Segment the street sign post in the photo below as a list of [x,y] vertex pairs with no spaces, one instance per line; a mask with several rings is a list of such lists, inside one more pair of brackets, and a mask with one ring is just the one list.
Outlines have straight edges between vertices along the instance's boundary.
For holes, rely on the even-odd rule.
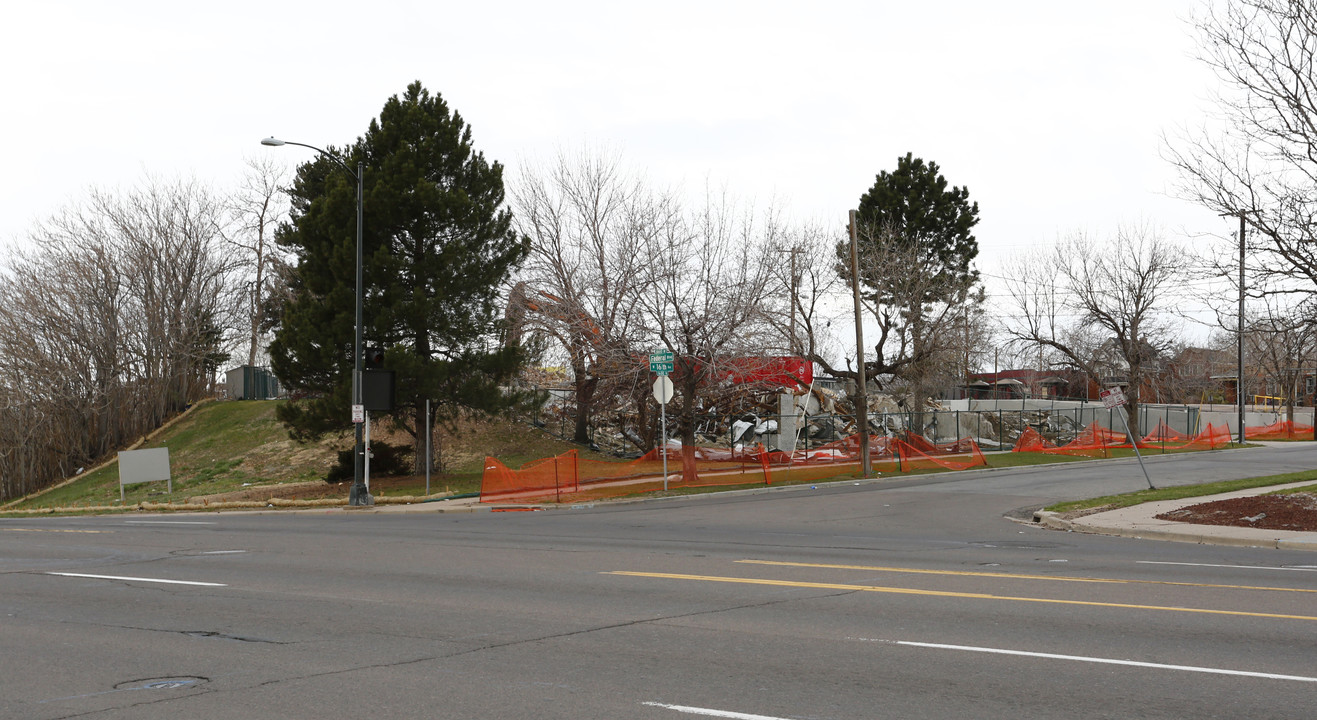
[[[670,378],[665,374],[660,374],[653,385],[653,395],[661,407],[662,460],[663,464],[664,491],[668,491],[667,449],[666,439],[666,404],[673,398],[674,387]],[[669,362],[669,370],[671,366]]]
[[[1123,407],[1127,402],[1122,390],[1118,386],[1100,391],[1100,397],[1105,407],[1110,410]],[[1129,439],[1150,489],[1156,489],[1151,480],[1138,448],[1138,440],[1131,430],[1125,414],[1123,411],[1115,413],[1120,416],[1126,429],[1126,434]]]

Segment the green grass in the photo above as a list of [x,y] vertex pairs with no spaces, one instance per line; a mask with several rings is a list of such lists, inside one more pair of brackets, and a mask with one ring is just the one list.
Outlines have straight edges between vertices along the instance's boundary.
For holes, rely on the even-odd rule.
[[[173,493],[168,495],[166,482],[126,485],[123,506],[134,509],[141,502],[168,503],[262,486],[323,480],[337,459],[337,451],[351,447],[351,433],[308,444],[294,442],[274,414],[282,401],[222,401],[203,403],[153,437],[142,448],[169,447]],[[487,454],[499,458],[511,467],[558,454],[574,447],[537,428],[504,420],[464,422],[441,433],[446,466],[431,473],[430,492],[477,493]],[[70,483],[6,506],[4,510],[60,509],[61,514],[88,507],[107,508],[120,506],[119,466],[114,460]],[[381,496],[422,496],[427,489],[424,475],[395,478],[382,478],[372,477],[372,493]],[[317,486],[309,495],[348,495],[348,484]],[[578,448],[582,458],[612,461],[616,459]],[[390,442],[408,442],[411,437],[394,433]],[[387,430],[381,426],[375,442],[383,440]]]
[[[202,404],[144,444],[142,448],[169,448],[173,491],[172,498],[166,491],[168,485],[162,482],[144,483],[125,486],[125,506],[132,507],[141,502],[162,502],[237,490],[247,485],[307,481],[323,478],[332,451],[319,445],[303,445],[292,441],[274,414],[280,401],[243,401],[239,402],[213,402]],[[7,509],[64,508],[119,505],[119,464],[112,462],[71,483],[29,498]]]
[[[1223,481],[1198,485],[1144,490],[1125,494],[1105,496],[1084,500],[1060,503],[1043,508],[1052,512],[1068,512],[1101,507],[1115,509],[1156,501],[1184,499],[1290,483],[1317,480],[1317,470],[1303,471],[1229,481]],[[1317,486],[1275,492],[1280,493],[1311,492],[1317,491]]]

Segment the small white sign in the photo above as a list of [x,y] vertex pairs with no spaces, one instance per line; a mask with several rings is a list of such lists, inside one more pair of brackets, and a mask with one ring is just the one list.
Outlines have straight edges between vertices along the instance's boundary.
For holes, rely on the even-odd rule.
[[358,404],[352,405],[352,422],[356,424],[364,423],[365,419],[365,414],[364,405]]
[[1100,396],[1106,409],[1110,409],[1122,406],[1126,404],[1126,399],[1121,389],[1118,387],[1101,391]]

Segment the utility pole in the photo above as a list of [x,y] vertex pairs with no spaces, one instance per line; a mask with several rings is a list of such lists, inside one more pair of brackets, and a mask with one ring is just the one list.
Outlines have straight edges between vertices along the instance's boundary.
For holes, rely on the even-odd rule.
[[1239,214],[1239,280],[1237,348],[1238,358],[1238,441],[1241,445],[1245,443],[1246,439],[1244,414],[1244,319],[1245,297],[1245,215],[1242,210]]
[[794,357],[799,356],[797,339],[796,322],[796,311],[799,286],[796,258],[798,254],[804,252],[803,248],[795,247],[777,251],[790,254],[790,324],[789,353]]
[[867,395],[865,371],[859,269],[857,243],[857,214],[855,210],[849,210],[851,265],[855,318],[858,382],[856,415],[857,425],[860,435],[860,453],[862,476],[867,479],[870,474],[870,455],[867,404]]
[[1246,442],[1245,426],[1244,353],[1245,276],[1245,256],[1246,210],[1241,210],[1230,213],[1223,213],[1222,216],[1237,216],[1239,220],[1238,241],[1239,254],[1238,283],[1237,349],[1237,411],[1238,443],[1242,445]]

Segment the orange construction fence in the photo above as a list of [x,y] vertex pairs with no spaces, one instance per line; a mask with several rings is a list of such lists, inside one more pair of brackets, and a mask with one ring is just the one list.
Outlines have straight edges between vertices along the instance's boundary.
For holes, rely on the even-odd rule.
[[[1031,426],[1022,434],[1013,451],[1105,457],[1110,449],[1131,447],[1126,435],[1109,430],[1094,423],[1085,428],[1073,441],[1059,447],[1046,439]],[[1160,421],[1157,427],[1138,441],[1139,448],[1188,449],[1214,449],[1231,443],[1229,427],[1209,424],[1200,432],[1192,437],[1172,429]]]
[[[841,466],[859,465],[859,435],[855,435],[820,447],[788,453],[756,447],[752,450],[726,450],[695,447],[658,449],[630,462],[611,462],[582,459],[576,450],[511,468],[491,456],[486,459],[481,488],[481,502],[572,502],[672,488],[813,481],[846,472]],[[972,438],[937,446],[917,435],[904,440],[870,435],[870,464],[878,473],[912,469],[962,469],[987,464],[982,452]],[[663,475],[664,452],[669,463],[666,484]]]
[[1286,420],[1263,426],[1245,427],[1245,438],[1253,440],[1281,440],[1314,439],[1313,433],[1314,429],[1312,425],[1305,425]]

